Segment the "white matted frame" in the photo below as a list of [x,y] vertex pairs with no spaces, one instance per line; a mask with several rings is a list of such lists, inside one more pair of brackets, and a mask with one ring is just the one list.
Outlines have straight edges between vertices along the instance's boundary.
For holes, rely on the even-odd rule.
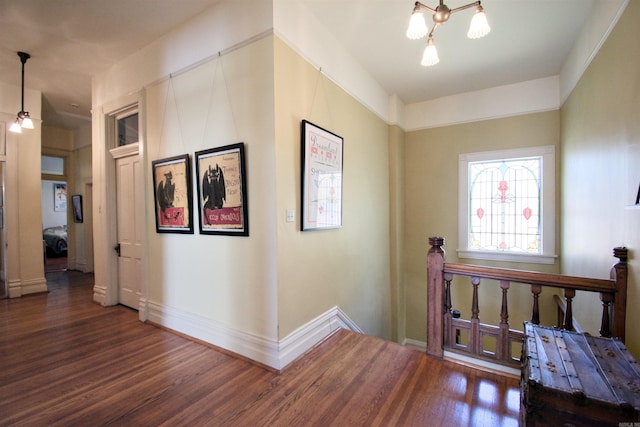
[[301,126],[302,156],[302,207],[301,212],[302,218],[302,231],[338,228],[342,227],[343,138],[327,130],[321,128],[303,119]]

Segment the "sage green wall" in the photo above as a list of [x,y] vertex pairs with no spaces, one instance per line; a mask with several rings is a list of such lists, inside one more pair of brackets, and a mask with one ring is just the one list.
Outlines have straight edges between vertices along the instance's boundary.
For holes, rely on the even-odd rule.
[[[627,313],[627,346],[636,357],[640,356],[640,329],[635,327],[638,318],[636,308],[640,302],[640,260],[637,254],[640,246],[640,209],[631,209],[626,206],[634,204],[640,181],[640,51],[637,44],[640,39],[640,1],[630,1],[618,23],[582,77],[579,83],[561,109],[562,129],[561,137],[562,157],[562,270],[563,274],[608,278],[609,267],[614,263],[611,248],[626,245],[630,250]],[[598,298],[577,295],[574,313],[581,325],[597,334],[600,318]]]
[[404,165],[405,158],[404,153],[404,132],[398,125],[391,125],[389,129],[389,159],[390,181],[390,246],[391,256],[390,260],[391,276],[392,329],[392,340],[403,343],[406,338],[406,306],[404,280],[405,275],[403,266],[404,256],[404,227],[405,211],[404,174],[405,170]]
[[[280,339],[337,305],[366,333],[385,338],[391,337],[389,203],[388,127],[385,122],[336,85],[320,71],[312,66],[278,38],[274,38],[275,133],[277,206],[278,322]],[[303,118],[344,138],[343,211],[343,226],[338,229],[300,232],[301,192],[300,188],[301,160],[300,126]],[[296,222],[285,222],[285,214],[287,209],[296,209]]]
[[[559,272],[557,263],[552,265],[511,263],[491,263],[479,260],[459,260],[456,253],[458,238],[458,155],[468,153],[547,145],[556,146],[556,163],[559,151],[560,119],[559,111],[545,112],[409,132],[405,136],[404,158],[405,174],[405,229],[404,240],[405,272],[406,338],[424,342],[426,338],[426,254],[429,248],[428,241],[429,236],[443,236],[445,240],[446,259],[451,262],[462,262],[549,272]],[[518,328],[531,315],[531,294],[529,289],[514,285],[510,293],[510,324]],[[499,320],[499,291],[491,285],[480,288],[481,320],[489,322]],[[461,309],[465,318],[469,318],[468,309],[471,297],[470,286],[462,292],[462,286],[454,286],[454,308]],[[554,322],[552,292],[541,295],[542,321]]]

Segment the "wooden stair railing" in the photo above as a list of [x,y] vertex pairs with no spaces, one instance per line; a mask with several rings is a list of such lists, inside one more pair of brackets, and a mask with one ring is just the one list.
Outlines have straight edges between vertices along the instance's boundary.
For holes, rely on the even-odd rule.
[[[602,313],[600,335],[604,337],[619,337],[624,343],[627,287],[627,248],[614,248],[614,256],[620,260],[611,268],[610,279],[598,279],[528,271],[445,262],[444,238],[432,237],[428,239],[431,246],[427,256],[428,279],[427,346],[427,355],[438,358],[443,358],[445,349],[512,367],[519,367],[519,359],[513,356],[512,343],[522,344],[523,331],[511,329],[508,322],[508,291],[513,283],[529,285],[532,293],[532,306],[531,323],[540,324],[539,297],[544,288],[555,288],[563,290],[564,296],[562,329],[574,330],[572,304],[577,290],[599,293],[602,304]],[[499,281],[501,292],[501,301],[500,324],[496,326],[481,323],[479,315],[479,289],[482,279]],[[454,276],[465,276],[469,278],[472,286],[471,320],[460,319],[457,311],[452,310],[451,285]],[[484,337],[491,337],[495,342],[495,348],[489,350],[484,348]],[[467,340],[461,339],[460,332],[467,332]]]

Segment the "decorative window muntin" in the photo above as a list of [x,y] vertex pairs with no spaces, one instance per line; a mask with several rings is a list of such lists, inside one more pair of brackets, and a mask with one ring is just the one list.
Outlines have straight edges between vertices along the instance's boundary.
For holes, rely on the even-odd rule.
[[540,254],[542,246],[541,219],[540,215],[542,195],[541,175],[543,158],[539,156],[527,158],[469,162],[469,233],[468,240],[470,249],[479,250],[507,251]]

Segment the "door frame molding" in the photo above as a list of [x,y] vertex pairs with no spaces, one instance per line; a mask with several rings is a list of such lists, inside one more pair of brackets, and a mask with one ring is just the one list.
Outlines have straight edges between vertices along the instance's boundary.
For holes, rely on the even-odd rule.
[[[147,185],[146,181],[147,171],[146,158],[144,149],[145,137],[143,98],[144,90],[131,94],[117,99],[102,106],[101,111],[98,115],[101,119],[99,134],[104,143],[93,163],[103,170],[102,186],[95,178],[93,190],[94,204],[93,208],[94,218],[94,256],[99,251],[103,253],[104,259],[103,268],[99,268],[99,264],[94,261],[96,280],[94,291],[94,301],[106,306],[118,304],[118,268],[117,255],[114,248],[117,243],[116,167],[116,159],[135,154],[140,155],[143,167],[143,191],[146,195]],[[124,113],[137,110],[139,119],[139,138],[138,143],[117,147],[117,141],[116,120]],[[143,238],[142,269],[141,298],[139,304],[139,318],[142,322],[147,320],[148,313],[146,268],[147,264],[147,250],[146,245],[148,241],[146,221],[144,222]],[[143,211],[147,213],[146,197],[143,197]]]

